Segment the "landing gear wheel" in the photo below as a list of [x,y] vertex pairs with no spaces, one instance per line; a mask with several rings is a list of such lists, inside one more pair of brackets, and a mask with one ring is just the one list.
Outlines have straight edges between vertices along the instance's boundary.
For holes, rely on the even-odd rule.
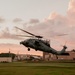
[[28,48],[28,51],[30,51],[30,48]]

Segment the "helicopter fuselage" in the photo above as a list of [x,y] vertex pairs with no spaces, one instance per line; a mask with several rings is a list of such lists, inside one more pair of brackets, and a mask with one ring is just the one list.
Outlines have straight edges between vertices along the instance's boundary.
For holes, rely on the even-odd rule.
[[49,42],[45,40],[37,39],[28,39],[19,43],[22,44],[28,48],[28,49],[31,48],[35,49],[37,52],[37,50],[50,53],[59,55],[65,52],[65,51],[67,47],[63,47],[62,52],[56,50],[51,47],[50,46]]
[[37,50],[41,50],[41,52],[44,48],[45,50],[44,45],[46,47],[50,47],[50,45],[47,41],[38,39],[29,39],[25,40],[19,43],[22,44],[27,47],[29,48],[29,47],[34,49]]

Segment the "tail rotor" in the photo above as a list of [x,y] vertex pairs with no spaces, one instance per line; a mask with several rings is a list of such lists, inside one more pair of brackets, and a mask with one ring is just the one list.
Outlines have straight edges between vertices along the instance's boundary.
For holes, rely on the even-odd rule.
[[67,45],[66,47],[67,42],[66,40],[64,45],[60,45],[65,49],[67,49]]

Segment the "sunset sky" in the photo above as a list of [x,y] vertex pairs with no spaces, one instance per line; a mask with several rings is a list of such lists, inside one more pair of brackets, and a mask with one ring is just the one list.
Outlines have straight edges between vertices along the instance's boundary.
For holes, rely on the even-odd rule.
[[[14,27],[16,26],[20,28],[24,29],[35,34],[44,36],[45,39],[51,40],[51,46],[57,50],[61,50],[62,48],[61,44],[62,46],[63,44],[64,46],[65,42],[68,48],[67,50],[70,50],[75,49],[75,0],[0,0],[0,52],[8,52],[10,50],[11,52],[18,53],[18,52],[24,54],[30,54],[30,53],[35,55],[36,54],[40,55],[41,54],[43,53],[38,51],[36,52],[35,50],[31,50],[29,53],[27,50],[27,48],[21,45],[19,45],[19,42],[28,38],[23,38],[15,36],[13,35],[17,34],[20,34],[29,35],[25,33],[20,31],[21,30],[18,30]],[[56,36],[59,34],[64,34],[62,33],[69,34],[61,37]]]

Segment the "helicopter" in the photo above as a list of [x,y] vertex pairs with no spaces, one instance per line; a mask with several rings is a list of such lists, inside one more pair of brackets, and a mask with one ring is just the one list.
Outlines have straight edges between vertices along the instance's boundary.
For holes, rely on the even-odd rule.
[[[14,27],[30,35],[32,36],[17,35],[17,36],[28,37],[32,37],[34,38],[30,38],[20,42],[20,44],[21,44],[28,48],[28,51],[30,51],[30,48],[35,49],[35,51],[41,51],[54,54],[57,55],[69,55],[69,53],[66,53],[67,46],[65,45],[64,45],[62,50],[60,51],[58,51],[51,47],[49,41],[47,40],[43,40],[43,38],[42,40],[43,36],[36,35],[32,33],[18,27]],[[67,34],[62,34],[65,35]],[[59,36],[61,36],[60,34]]]

